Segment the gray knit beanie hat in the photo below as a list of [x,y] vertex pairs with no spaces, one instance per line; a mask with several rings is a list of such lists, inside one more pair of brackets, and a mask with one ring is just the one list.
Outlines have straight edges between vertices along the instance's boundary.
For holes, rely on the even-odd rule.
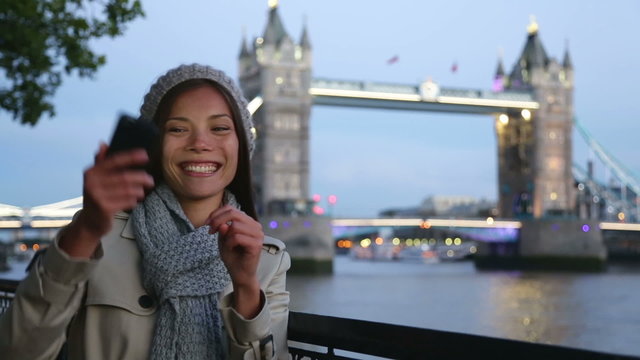
[[249,154],[252,154],[255,147],[255,139],[253,131],[253,122],[250,114],[247,108],[247,102],[240,89],[236,86],[231,78],[221,71],[205,65],[195,64],[189,65],[182,65],[170,70],[166,73],[158,78],[145,96],[140,111],[142,117],[148,119],[153,119],[160,101],[171,88],[185,81],[195,79],[204,79],[212,81],[224,90],[231,103],[230,105],[241,118],[247,140],[247,144],[249,149]]

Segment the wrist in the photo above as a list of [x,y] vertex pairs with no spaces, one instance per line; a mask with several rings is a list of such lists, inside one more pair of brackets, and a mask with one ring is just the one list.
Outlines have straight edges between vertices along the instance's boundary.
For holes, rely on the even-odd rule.
[[233,284],[234,291],[233,294],[233,308],[246,319],[252,319],[259,313],[263,305],[263,300],[261,294],[261,290],[257,279],[255,282],[244,284]]
[[59,237],[58,247],[68,255],[75,258],[91,258],[94,254],[100,244],[101,236],[95,233],[92,229],[76,219],[65,228],[62,231]]

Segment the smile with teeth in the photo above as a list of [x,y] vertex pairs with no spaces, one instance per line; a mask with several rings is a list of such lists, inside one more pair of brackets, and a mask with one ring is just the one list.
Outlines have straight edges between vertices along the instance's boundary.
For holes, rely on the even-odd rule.
[[182,165],[183,170],[191,173],[204,174],[211,174],[215,172],[218,168],[220,164],[212,163],[187,163]]

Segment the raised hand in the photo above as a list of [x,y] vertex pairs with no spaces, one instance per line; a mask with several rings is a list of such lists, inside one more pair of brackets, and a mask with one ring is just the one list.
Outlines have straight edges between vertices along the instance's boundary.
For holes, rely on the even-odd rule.
[[210,233],[219,233],[219,246],[221,257],[230,274],[234,290],[234,308],[246,318],[253,318],[261,309],[260,289],[256,273],[261,251],[264,235],[261,224],[243,212],[233,207],[226,205],[212,212],[207,222],[210,226]]
[[59,244],[60,248],[72,257],[91,257],[98,245],[101,238],[111,229],[114,215],[119,211],[131,209],[145,197],[145,189],[151,189],[154,185],[153,178],[143,170],[137,170],[133,168],[145,165],[149,160],[145,151],[141,149],[116,153],[111,156],[106,156],[108,145],[101,144],[93,166],[84,171],[83,202],[83,208],[79,215],[66,229],[62,236]]

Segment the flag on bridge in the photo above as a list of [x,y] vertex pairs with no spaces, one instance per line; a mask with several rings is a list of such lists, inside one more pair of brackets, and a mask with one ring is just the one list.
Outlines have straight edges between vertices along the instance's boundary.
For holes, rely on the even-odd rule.
[[457,62],[454,61],[451,67],[451,71],[452,73],[456,73],[458,69],[458,65]]
[[387,65],[391,65],[396,63],[397,61],[398,63],[399,57],[396,55],[392,57],[387,60]]

